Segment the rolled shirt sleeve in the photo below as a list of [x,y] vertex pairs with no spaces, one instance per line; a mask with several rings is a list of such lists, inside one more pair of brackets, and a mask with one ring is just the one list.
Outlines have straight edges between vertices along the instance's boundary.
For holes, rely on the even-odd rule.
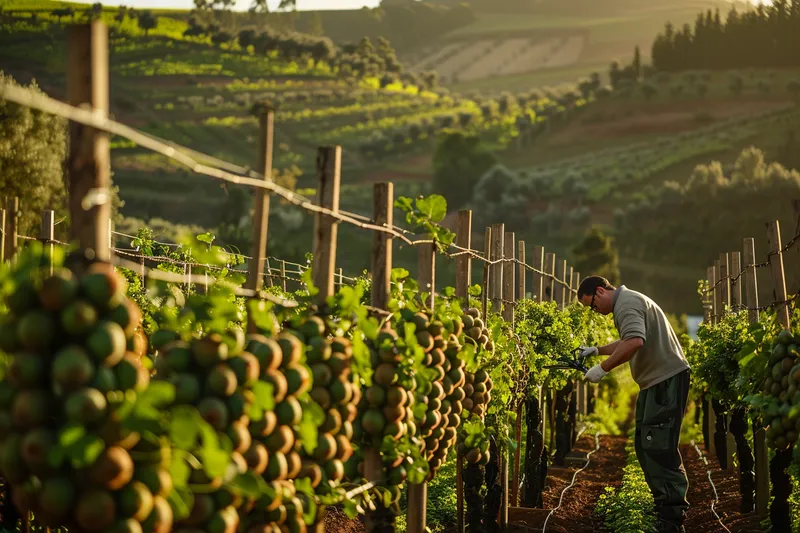
[[622,339],[626,340],[638,337],[644,342],[646,341],[645,310],[638,306],[630,306],[619,312],[617,318],[619,332]]

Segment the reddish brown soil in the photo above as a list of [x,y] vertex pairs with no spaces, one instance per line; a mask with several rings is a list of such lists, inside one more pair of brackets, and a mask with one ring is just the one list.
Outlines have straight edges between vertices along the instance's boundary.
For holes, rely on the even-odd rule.
[[[619,487],[622,480],[622,468],[625,463],[625,437],[600,436],[600,450],[591,455],[589,466],[577,474],[576,482],[565,494],[560,508],[555,512],[547,523],[547,531],[591,532],[600,530],[603,521],[592,513],[605,487]],[[556,506],[563,490],[571,481],[576,468],[572,468],[565,474],[557,474],[553,476],[543,497],[545,507],[552,508]],[[575,451],[589,452],[594,449],[594,436],[584,435],[576,444]]]
[[722,533],[726,531],[712,512],[711,505],[714,499],[714,492],[708,479],[707,470],[711,470],[711,475],[719,500],[713,507],[722,522],[732,533],[746,533],[763,531],[759,524],[763,517],[756,516],[752,513],[741,515],[738,511],[740,500],[738,493],[738,474],[734,472],[726,472],[719,469],[716,459],[712,461],[701,446],[701,450],[709,460],[708,468],[699,456],[694,447],[686,445],[680,448],[689,479],[689,493],[688,498],[691,505],[685,526],[687,532],[704,533]]

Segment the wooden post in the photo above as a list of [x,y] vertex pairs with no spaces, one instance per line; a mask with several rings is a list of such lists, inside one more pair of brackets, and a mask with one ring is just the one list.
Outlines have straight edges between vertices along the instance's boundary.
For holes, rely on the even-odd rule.
[[[108,134],[75,122],[69,122],[69,152],[67,164],[71,240],[77,240],[80,247],[96,260],[107,261],[111,258],[108,243],[108,227],[111,210],[110,179],[110,146]],[[74,106],[89,105],[95,114],[106,117],[109,109],[108,28],[100,19],[87,24],[76,25],[68,27],[67,102]]]
[[555,285],[555,275],[556,255],[553,253],[545,253],[545,266],[544,271],[548,276],[544,279],[544,286],[543,293],[544,297],[542,301],[555,301],[554,287]]
[[426,305],[432,308],[434,304],[435,280],[435,245],[432,243],[426,243],[418,246],[418,280],[420,293],[428,292],[429,296],[425,301]]
[[[579,379],[577,383],[577,410],[578,414],[585,416],[589,415],[588,408],[588,391],[589,385],[584,379]],[[581,280],[579,272],[573,271],[571,279],[571,289],[570,293],[577,299],[577,291]]]
[[41,229],[40,238],[49,257],[49,271],[51,275],[54,269],[53,258],[55,233],[54,210],[44,210],[42,213]]
[[[252,226],[252,243],[250,264],[248,266],[248,275],[245,287],[256,292],[262,289],[264,276],[264,264],[267,253],[266,249],[270,206],[270,197],[268,191],[259,187],[254,193],[254,210]],[[271,181],[274,131],[274,113],[273,109],[268,109],[260,116],[260,133],[258,169],[262,172],[264,181]],[[248,330],[253,333],[256,329],[255,324],[248,317]]]
[[771,265],[771,270],[774,284],[773,293],[773,300],[776,304],[775,310],[779,323],[785,328],[790,328],[790,320],[789,309],[787,303],[787,294],[785,282],[785,275],[781,248],[780,223],[776,220],[771,222],[767,223],[767,232],[768,246],[771,257],[770,261]]
[[[504,263],[500,262],[492,266],[491,271],[491,295],[493,311],[497,313],[501,312],[503,289],[503,277]],[[504,244],[505,240],[504,231],[504,224],[501,223],[492,225],[492,260],[496,261],[504,258]]]
[[[469,296],[468,292],[471,281],[471,258],[467,253],[456,257],[456,296],[462,300],[466,310],[469,305]],[[457,218],[456,244],[461,247],[467,249],[471,249],[472,223],[472,210],[459,210]],[[463,516],[458,517],[463,520]]]
[[725,315],[727,310],[730,306],[730,278],[729,257],[727,253],[721,253],[719,260],[720,267],[719,268],[719,280],[722,280],[720,286],[720,295],[722,303],[722,306],[719,313],[721,319]]
[[704,322],[713,323],[714,305],[714,301],[713,292],[711,288],[713,286],[714,272],[713,267],[707,267],[707,280],[709,288],[709,291],[704,294]]
[[6,209],[0,209],[0,230],[2,230],[2,235],[0,235],[0,260],[5,261],[7,260],[6,251],[5,253],[6,236],[5,238],[7,228],[6,221]]
[[[503,319],[513,325],[514,320],[515,294],[515,263],[511,261],[507,261],[502,264],[503,276],[503,288],[502,292],[503,308]],[[515,247],[515,232],[507,232],[504,234],[503,253],[503,259],[512,259],[516,258]]]
[[[392,262],[392,237],[390,233],[374,232],[373,237],[371,275],[372,273],[372,286],[371,291],[372,305],[377,308],[385,309],[389,300]],[[393,226],[393,183],[378,183],[373,186],[373,217],[376,225],[389,227]]]
[[[386,309],[390,296],[390,288],[393,252],[393,238],[390,234],[382,232],[373,232],[373,238],[371,264],[372,283],[371,296],[371,306],[380,309]],[[393,183],[378,183],[373,186],[373,217],[376,225],[391,227],[393,223]],[[394,512],[380,504],[376,503],[377,510],[366,514],[366,530],[371,533],[376,532],[387,533],[394,530]],[[384,469],[379,447],[364,447],[364,478],[370,482],[381,482],[385,476]]]
[[[469,307],[469,288],[471,281],[471,258],[467,253],[456,258],[456,296],[461,299],[465,309]],[[457,223],[456,244],[463,248],[471,249],[472,219],[472,210],[460,210],[458,214]],[[464,533],[465,529],[464,510],[464,482],[463,478],[464,456],[457,454],[457,487],[457,533]]]
[[[772,482],[772,498],[770,506],[770,520],[775,531],[788,531],[792,525],[791,508],[788,500],[792,492],[793,482],[787,470],[792,460],[792,449],[777,452],[770,461],[770,475]],[[778,321],[783,328],[787,329],[791,328],[784,269],[781,247],[780,223],[776,220],[767,224],[767,237],[773,284],[773,300]]]
[[565,306],[569,306],[574,300],[574,294],[571,290],[576,288],[574,285],[574,267],[570,266],[565,281],[567,284],[567,289],[564,290],[566,295],[565,300]]
[[526,263],[525,242],[521,240],[518,243],[517,257],[520,262],[517,277],[517,299],[525,299],[527,296],[526,286],[527,268]]
[[287,277],[286,264],[285,260],[280,260],[280,275],[282,290],[283,292],[287,292]]
[[[545,300],[543,296],[544,286],[544,277],[540,274],[534,271],[531,291],[533,300],[541,302]],[[543,246],[536,246],[533,248],[532,267],[539,272],[543,272],[545,267],[545,252]]]
[[492,228],[488,226],[485,230],[484,247],[484,257],[488,260],[484,264],[482,288],[482,315],[486,321],[488,309],[488,303],[489,293],[491,285],[491,281],[490,277],[491,273],[491,268],[488,262],[492,260]]
[[735,251],[730,254],[730,274],[732,278],[730,289],[730,294],[731,306],[738,310],[743,305],[742,296],[743,274],[741,274],[742,270],[742,260],[741,252]]
[[[755,500],[756,515],[766,515],[769,508],[770,493],[769,460],[764,424],[759,420],[753,420],[753,426],[755,485]],[[745,293],[745,303],[748,309],[748,318],[751,324],[759,322],[757,272],[755,266],[755,239],[746,237],[743,241],[743,257],[746,270],[744,275]]]
[[723,299],[722,278],[722,266],[720,260],[714,260],[715,280],[715,288],[714,292],[715,298],[715,313],[714,322],[718,323],[724,314],[725,308]]
[[[709,399],[706,403],[703,432],[705,440],[705,447],[711,456],[716,456],[716,447],[713,435],[714,428],[716,427],[716,417],[714,411],[711,406],[711,402]],[[715,261],[714,266],[708,268],[709,279],[710,295],[712,303],[712,314],[711,318],[712,324],[716,323],[718,320],[721,299],[719,296],[719,288],[716,284],[718,277],[719,265],[719,261]]]
[[6,218],[4,227],[5,235],[4,260],[9,261],[15,256],[18,248],[18,240],[19,202],[19,197],[7,198],[6,209]]
[[568,272],[566,259],[563,259],[556,262],[556,276],[557,280],[555,283],[555,291],[554,289],[556,303],[559,309],[563,309],[565,306],[565,298],[566,292],[564,283],[566,282],[566,277]]
[[[313,252],[313,278],[315,286],[320,290],[315,299],[320,304],[324,303],[328,297],[334,294],[334,279],[338,225],[338,221],[329,215],[318,214],[316,217]],[[317,193],[317,205],[338,213],[339,207],[342,153],[341,146],[327,146],[318,148],[316,164],[319,187]]]
[[[427,499],[427,481],[417,484],[409,483],[407,493],[408,504],[407,515],[407,533],[425,533],[426,529]],[[435,279],[435,245],[431,243],[418,245],[418,278],[420,293],[430,292],[425,304],[432,308],[434,303]]]

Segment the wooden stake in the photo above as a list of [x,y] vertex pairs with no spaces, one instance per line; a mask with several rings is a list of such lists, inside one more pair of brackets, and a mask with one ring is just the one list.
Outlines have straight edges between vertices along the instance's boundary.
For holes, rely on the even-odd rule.
[[714,298],[715,306],[714,319],[714,323],[718,323],[724,312],[724,307],[722,295],[721,272],[721,265],[719,259],[714,262],[714,277],[715,281]]
[[767,236],[773,282],[773,300],[776,305],[775,310],[779,323],[786,329],[790,328],[790,320],[789,309],[787,303],[787,294],[785,282],[785,275],[781,247],[781,241],[779,221],[776,220],[771,222],[767,223]]
[[544,283],[543,292],[543,297],[542,301],[556,301],[554,290],[555,282],[556,255],[553,253],[545,253],[545,266],[544,271],[548,276],[544,278],[543,283]]
[[[338,229],[338,222],[330,216],[318,214],[316,218],[313,251],[313,277],[315,286],[320,290],[316,298],[317,304],[323,304],[329,296],[334,294],[334,278]],[[342,152],[341,146],[325,146],[318,149],[316,162],[319,187],[317,193],[317,204],[334,212],[339,211]]]
[[287,277],[286,264],[285,260],[280,260],[280,275],[282,290],[284,293],[287,292]]
[[563,282],[566,282],[566,278],[568,270],[567,267],[567,261],[564,259],[556,262],[556,277],[558,281],[555,284],[555,291],[554,289],[556,303],[559,309],[563,309],[565,306],[565,287]]
[[7,198],[6,208],[5,233],[5,240],[4,259],[9,262],[15,256],[18,249],[18,240],[19,202],[19,197]]
[[727,253],[721,253],[719,257],[719,275],[718,280],[723,280],[719,286],[722,305],[719,312],[721,320],[725,315],[730,306],[730,292],[729,257]]
[[54,268],[53,259],[55,232],[54,210],[46,210],[42,212],[41,228],[40,239],[44,245],[49,257],[49,271],[52,275]]
[[[69,151],[67,166],[70,221],[70,240],[77,240],[80,247],[96,260],[107,261],[111,259],[108,243],[108,227],[111,210],[110,177],[110,146],[108,134],[75,122],[69,122]],[[75,25],[68,28],[67,102],[75,107],[89,104],[94,113],[106,118],[109,108],[108,28],[100,19],[87,24]]]
[[[769,457],[766,442],[765,430],[761,421],[754,419],[753,426],[755,484],[756,514],[761,515],[766,515],[769,509],[770,491]],[[757,272],[755,266],[755,239],[746,237],[743,241],[743,257],[746,270],[744,275],[745,291],[745,304],[748,309],[748,318],[751,324],[759,322]]]
[[[375,308],[386,309],[389,300],[392,263],[392,245],[393,239],[390,234],[382,232],[374,232],[373,236],[371,272],[372,276],[372,286],[371,290],[372,304]],[[393,226],[393,183],[378,183],[373,186],[373,216],[376,225],[389,227]]]
[[527,298],[526,283],[527,272],[525,255],[525,242],[521,239],[518,243],[517,257],[520,262],[517,275],[517,299],[523,299]]
[[[514,321],[515,295],[515,263],[511,261],[502,262],[503,278],[503,288],[502,293],[503,307],[503,311],[502,315],[505,321],[513,325]],[[503,259],[513,259],[516,257],[515,248],[516,241],[514,232],[506,232],[504,235],[503,252]]]
[[[719,292],[716,282],[718,278],[718,271],[719,261],[716,261],[714,266],[708,268],[707,272],[710,291],[709,298],[710,296],[712,304],[711,315],[711,324],[717,323],[719,304],[722,298],[718,298]],[[711,403],[709,400],[707,409],[705,410],[703,435],[708,438],[705,442],[705,448],[713,458],[716,454],[716,448],[713,433],[716,426],[716,417],[714,411],[711,407]]]
[[[253,215],[251,257],[248,267],[248,275],[245,287],[250,290],[257,291],[261,290],[263,286],[265,264],[267,253],[266,248],[267,244],[268,226],[270,206],[270,195],[265,189],[257,188],[254,194],[254,211]],[[274,131],[274,113],[273,109],[267,109],[260,119],[260,133],[258,169],[262,172],[264,181],[271,181]],[[256,332],[256,325],[248,314],[248,331],[252,333]]]
[[[482,290],[482,315],[485,321],[488,310],[488,305],[489,291],[491,287],[491,268],[488,262],[484,263]],[[492,241],[492,230],[490,226],[485,229],[484,248],[484,256],[487,261],[491,261]]]
[[[741,252],[735,251],[730,254],[731,263],[730,264],[730,274],[732,278],[730,289],[730,294],[731,306],[737,309],[743,304],[742,295],[743,275],[740,275],[742,269]],[[737,278],[734,281],[733,278]]]
[[713,323],[714,309],[714,301],[713,290],[712,288],[714,284],[715,274],[713,267],[707,267],[707,279],[709,290],[704,296],[704,322]]
[[569,306],[574,300],[574,295],[571,289],[575,288],[573,284],[574,282],[573,276],[574,274],[574,267],[571,266],[568,268],[568,272],[565,281],[568,287],[565,291],[565,306]]
[[6,220],[6,209],[0,209],[0,228],[2,231],[2,235],[0,235],[0,260],[6,261],[7,257],[5,249],[6,241],[6,233],[7,229]]
[[[501,313],[503,289],[503,270],[504,263],[500,262],[491,267],[491,295],[493,311],[497,313]],[[505,237],[504,224],[501,223],[492,225],[492,261],[497,261],[504,258],[504,247]]]
[[[456,296],[461,299],[466,307],[469,307],[469,299],[468,292],[471,281],[471,257],[467,254],[456,257]],[[459,210],[457,217],[457,221],[456,244],[462,248],[471,249],[472,223],[472,210]]]
[[[532,297],[535,301],[545,301],[543,294],[544,288],[544,278],[541,274],[534,272],[531,291]],[[545,267],[545,251],[543,246],[536,246],[533,248],[532,267],[536,270],[543,272]]]

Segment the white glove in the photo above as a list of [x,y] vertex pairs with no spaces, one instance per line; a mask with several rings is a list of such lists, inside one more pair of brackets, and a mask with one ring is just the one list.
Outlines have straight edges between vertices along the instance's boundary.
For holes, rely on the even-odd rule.
[[585,375],[585,379],[593,383],[597,383],[609,373],[603,370],[599,363],[588,370]]
[[580,347],[581,350],[580,355],[582,357],[588,357],[595,356],[599,354],[599,351],[597,347]]

